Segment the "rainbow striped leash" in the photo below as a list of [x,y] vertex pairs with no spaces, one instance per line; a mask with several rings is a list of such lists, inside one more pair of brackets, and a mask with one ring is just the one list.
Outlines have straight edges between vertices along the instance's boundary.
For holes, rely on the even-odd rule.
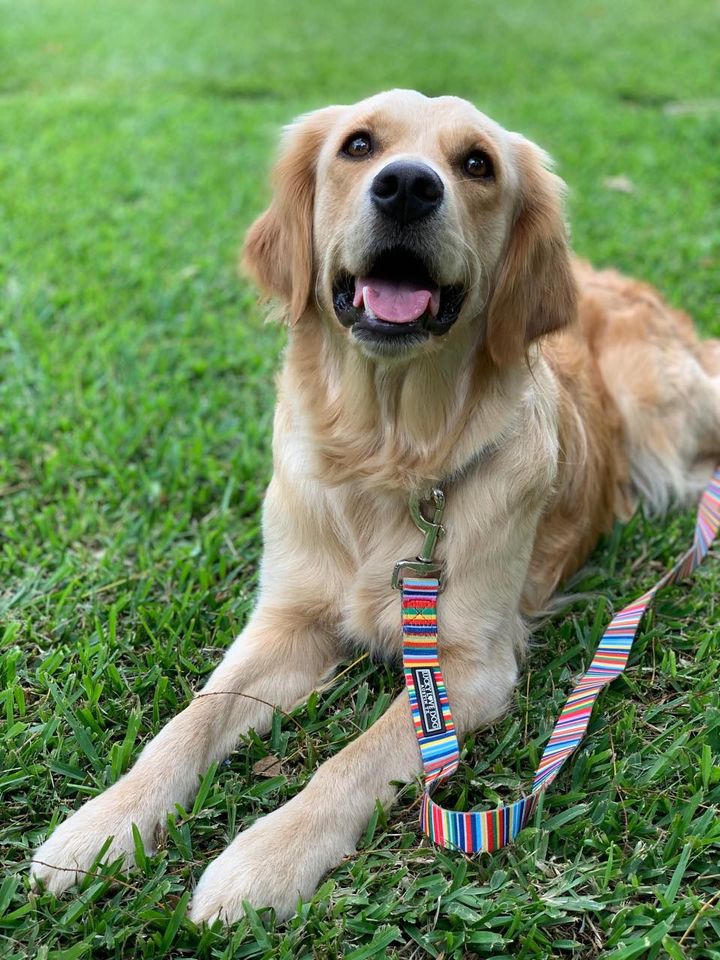
[[[440,522],[445,499],[440,490],[433,491],[434,521],[425,520],[419,502],[410,505],[412,514],[426,538],[425,548],[417,559],[398,563],[393,581],[402,591],[403,663],[413,722],[420,749],[425,777],[425,789],[421,803],[420,824],[425,834],[435,843],[469,853],[492,852],[513,841],[534,814],[540,795],[552,784],[566,760],[584,737],[594,703],[600,691],[624,670],[642,617],[658,592],[668,584],[676,583],[691,574],[706,556],[720,526],[720,470],[718,466],[700,501],[693,545],[657,584],[617,614],[612,620],[600,642],[592,662],[571,693],[557,721],[534,778],[532,792],[513,803],[493,810],[463,813],[442,808],[431,799],[432,788],[455,772],[459,763],[459,745],[438,657],[437,600],[441,587],[438,564],[432,564],[432,547],[443,532]],[[427,571],[428,576],[402,577],[403,570],[416,574]]]

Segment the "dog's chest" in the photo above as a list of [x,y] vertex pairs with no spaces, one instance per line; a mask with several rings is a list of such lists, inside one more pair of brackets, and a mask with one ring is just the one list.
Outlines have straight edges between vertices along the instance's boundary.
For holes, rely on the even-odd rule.
[[389,576],[386,584],[377,584],[374,578],[368,578],[359,573],[355,581],[349,584],[344,597],[344,607],[340,614],[340,628],[343,639],[355,646],[371,651],[373,655],[388,659],[394,659],[402,653],[401,618],[401,600],[399,591],[391,589]]
[[360,510],[344,509],[344,535],[351,559],[349,572],[343,580],[339,613],[341,635],[348,641],[383,657],[394,658],[402,654],[401,621],[401,598],[399,590],[393,588],[391,582],[396,561],[416,556],[422,544],[422,537],[412,522],[404,499],[393,498],[393,502],[359,506]]

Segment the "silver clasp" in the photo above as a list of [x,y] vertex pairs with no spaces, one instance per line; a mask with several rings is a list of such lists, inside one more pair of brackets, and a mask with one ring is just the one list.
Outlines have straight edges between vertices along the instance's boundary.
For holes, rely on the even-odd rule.
[[[418,528],[425,538],[421,551],[416,558],[401,560],[395,564],[391,585],[396,589],[400,588],[404,573],[422,577],[437,577],[442,587],[441,565],[432,560],[437,541],[444,535],[444,528],[441,523],[445,504],[445,498],[442,489],[434,488],[428,500],[424,501],[415,493],[410,496],[409,507],[412,518]],[[422,510],[426,503],[433,511],[432,520],[427,520]]]

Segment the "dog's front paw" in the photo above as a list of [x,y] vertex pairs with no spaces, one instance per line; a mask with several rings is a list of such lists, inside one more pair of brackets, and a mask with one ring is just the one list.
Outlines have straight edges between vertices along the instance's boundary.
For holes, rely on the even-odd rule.
[[135,863],[132,823],[137,824],[145,848],[148,852],[153,848],[159,820],[156,810],[148,808],[123,782],[119,782],[106,791],[86,803],[58,827],[44,844],[35,852],[30,870],[33,886],[41,885],[58,895],[80,880],[88,873],[107,838],[112,836],[112,841],[103,857],[104,862],[112,862],[122,856],[126,870]]
[[311,897],[323,875],[354,850],[354,843],[336,833],[326,822],[324,830],[319,810],[309,812],[299,796],[284,807],[258,821],[247,830],[239,834],[229,847],[205,870],[198,883],[189,910],[190,918],[197,923],[211,923],[218,918],[230,925],[242,916],[244,899],[256,908],[273,907],[278,920],[285,920],[294,913],[300,900],[305,900]]

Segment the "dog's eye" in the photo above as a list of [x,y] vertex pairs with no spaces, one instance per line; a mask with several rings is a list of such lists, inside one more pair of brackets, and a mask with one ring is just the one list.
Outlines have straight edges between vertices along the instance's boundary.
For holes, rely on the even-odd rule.
[[349,157],[356,159],[362,158],[371,154],[373,148],[372,141],[368,133],[361,132],[355,132],[345,142],[342,148],[342,153]]
[[492,179],[494,176],[494,170],[492,162],[489,156],[481,150],[477,150],[470,153],[465,160],[464,165],[464,170],[472,177],[480,179]]

